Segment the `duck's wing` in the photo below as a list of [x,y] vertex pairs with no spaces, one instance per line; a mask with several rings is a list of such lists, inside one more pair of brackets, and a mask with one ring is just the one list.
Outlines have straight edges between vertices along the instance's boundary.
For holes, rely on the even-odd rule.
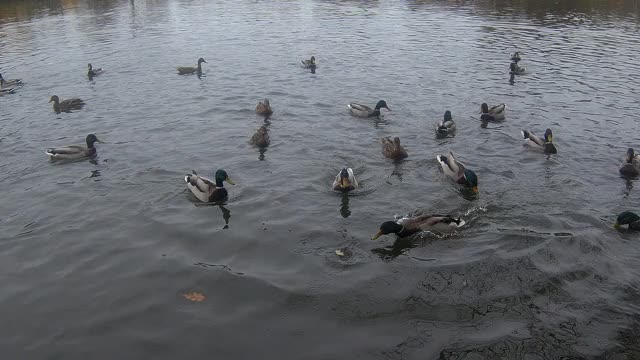
[[85,105],[82,99],[76,98],[70,98],[72,99],[67,99],[60,102],[60,106],[65,107],[73,107]]
[[64,147],[50,148],[46,150],[47,154],[54,155],[61,155],[76,154],[83,153],[88,149],[84,146],[80,145],[69,145]]
[[177,67],[177,70],[179,74],[182,74],[193,73],[197,71],[197,68],[195,67]]
[[349,176],[349,180],[352,185],[354,188],[358,188],[358,183],[356,179],[353,171],[351,168],[347,168],[347,169]]
[[450,160],[450,164],[449,165],[453,171],[454,171],[461,177],[465,170],[465,165],[456,159],[451,151],[449,156]]
[[521,129],[521,133],[523,137],[524,140],[528,143],[532,145],[534,144],[540,146],[540,147],[544,147],[544,140],[536,135],[534,133],[524,129]]
[[350,103],[347,107],[353,115],[364,117],[366,117],[373,113],[374,110],[368,106],[356,103]]
[[489,113],[495,115],[493,116],[498,115],[504,113],[504,112],[506,109],[506,104],[502,103],[502,104],[497,105],[489,109]]
[[201,201],[208,202],[210,195],[213,191],[215,189],[215,185],[208,179],[204,177],[197,175],[195,171],[192,171],[192,174],[186,175],[184,179],[188,189]]

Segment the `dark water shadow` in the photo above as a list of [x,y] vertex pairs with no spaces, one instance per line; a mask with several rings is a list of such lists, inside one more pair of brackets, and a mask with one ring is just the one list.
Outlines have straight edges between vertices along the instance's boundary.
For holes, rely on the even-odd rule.
[[349,205],[349,196],[348,192],[343,192],[341,198],[340,213],[343,218],[347,218],[351,215],[351,211]]
[[259,153],[258,160],[260,161],[264,161],[265,159],[265,155],[268,149],[266,148],[268,147],[259,147]]
[[406,252],[407,249],[418,247],[420,244],[413,240],[413,237],[400,238],[398,236],[392,245],[380,248],[375,248],[370,251],[377,255],[384,261],[391,261],[400,255]]

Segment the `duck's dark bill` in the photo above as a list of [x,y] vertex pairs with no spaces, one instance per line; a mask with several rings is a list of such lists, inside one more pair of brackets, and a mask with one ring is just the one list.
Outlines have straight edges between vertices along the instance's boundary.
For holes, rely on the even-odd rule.
[[375,240],[379,238],[379,237],[383,235],[381,230],[379,231],[377,231],[379,232],[375,234],[371,239],[371,240]]

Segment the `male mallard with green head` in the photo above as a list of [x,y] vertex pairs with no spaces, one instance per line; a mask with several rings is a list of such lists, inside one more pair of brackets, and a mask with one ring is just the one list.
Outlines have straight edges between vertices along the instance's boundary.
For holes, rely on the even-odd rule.
[[215,174],[215,182],[205,177],[197,175],[194,169],[191,174],[186,175],[184,179],[187,187],[201,202],[218,202],[226,200],[228,196],[228,192],[224,187],[224,181],[232,185],[236,185],[228,176],[225,170],[219,169]]
[[70,145],[62,147],[53,148],[49,148],[46,152],[47,155],[49,155],[51,161],[64,160],[74,160],[86,158],[92,158],[97,155],[97,151],[94,145],[96,143],[103,143],[93,134],[89,134],[86,138],[86,146],[80,145]]
[[453,135],[456,130],[456,125],[452,118],[451,111],[447,110],[444,115],[444,119],[437,123],[436,130],[436,135],[441,137],[445,137],[449,135]]
[[178,67],[177,70],[179,75],[196,74],[201,74],[202,72],[202,68],[201,64],[203,63],[207,63],[203,58],[199,58],[196,67]]
[[82,99],[77,98],[73,98],[60,101],[58,95],[54,95],[50,98],[49,102],[53,102],[53,108],[54,112],[58,113],[63,112],[69,112],[72,110],[80,110],[85,104]]
[[630,177],[637,177],[640,173],[640,154],[635,154],[634,148],[629,148],[625,157],[619,168],[619,171],[622,175]]
[[623,225],[628,225],[628,230],[640,230],[640,216],[632,212],[628,211],[624,211],[618,215],[616,222],[614,226],[616,229],[621,227]]
[[391,221],[386,221],[381,224],[378,232],[372,236],[372,240],[377,240],[380,236],[390,234],[396,234],[399,238],[407,237],[422,231],[428,231],[444,233],[454,231],[462,227],[466,223],[460,218],[456,218],[450,215],[437,215],[429,214],[427,215],[422,215],[411,218],[403,219],[397,222]]
[[506,105],[503,103],[489,108],[486,102],[481,105],[481,121],[501,121],[505,119]]
[[364,105],[356,103],[350,103],[347,107],[352,115],[359,117],[373,117],[381,115],[381,109],[384,108],[391,111],[387,104],[384,100],[379,100],[374,109]]
[[450,152],[449,156],[441,155],[437,155],[436,159],[441,166],[444,173],[459,184],[463,185],[471,189],[474,193],[478,193],[478,179],[476,174],[472,171],[466,168],[464,164],[456,160],[452,152]]
[[343,168],[336,176],[332,185],[333,189],[334,190],[346,192],[356,189],[358,187],[358,183],[355,177],[353,170],[350,168]]
[[546,154],[556,154],[557,150],[555,146],[552,142],[552,129],[546,128],[544,135],[544,139],[537,136],[532,132],[521,128],[521,133],[525,142],[529,145],[533,147],[542,148]]

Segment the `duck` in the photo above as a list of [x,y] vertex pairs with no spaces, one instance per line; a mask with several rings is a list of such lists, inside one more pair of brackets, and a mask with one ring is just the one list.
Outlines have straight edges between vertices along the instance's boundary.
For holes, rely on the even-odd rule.
[[552,142],[552,129],[546,128],[544,135],[544,139],[537,136],[532,132],[521,128],[521,133],[526,143],[531,146],[541,148],[543,149],[545,153],[552,154],[556,154],[557,150],[555,146]]
[[69,112],[72,110],[80,110],[85,104],[83,100],[78,98],[73,98],[60,101],[58,95],[54,95],[50,98],[49,102],[53,102],[53,109],[56,113],[65,112]]
[[405,159],[408,155],[407,151],[401,146],[399,137],[395,137],[392,141],[390,137],[380,139],[383,147],[383,155],[388,158],[398,160]]
[[515,75],[521,75],[525,73],[527,68],[519,66],[516,62],[512,62],[510,65],[510,74]]
[[52,148],[47,149],[45,153],[49,156],[51,161],[66,160],[75,160],[87,158],[94,158],[97,154],[97,150],[94,145],[96,143],[104,143],[98,139],[95,134],[89,134],[86,138],[86,146],[80,145],[70,145],[62,147]]
[[501,121],[505,119],[506,105],[503,103],[489,108],[486,102],[481,105],[481,120],[486,121]]
[[511,55],[511,61],[515,62],[516,63],[520,61],[521,59],[520,53],[517,51]]
[[255,109],[256,113],[260,115],[267,116],[271,115],[273,112],[272,108],[270,107],[270,103],[268,99],[264,99],[263,101],[258,103]]
[[476,174],[472,171],[468,169],[460,162],[456,159],[451,151],[448,156],[438,154],[436,158],[441,166],[444,173],[458,183],[470,188],[471,188],[474,193],[478,193],[478,179]]
[[88,66],[88,74],[87,72],[88,77],[93,77],[98,75],[104,72],[105,71],[101,68],[93,68],[91,63],[89,63]]
[[197,62],[197,66],[195,67],[178,67],[177,70],[179,75],[184,75],[197,73],[200,74],[202,73],[202,69],[201,64],[203,63],[207,63],[203,58],[199,58]]
[[388,109],[386,110],[391,111],[387,104],[384,100],[379,100],[376,105],[374,109],[364,105],[355,103],[350,103],[347,107],[352,115],[358,117],[371,117],[380,116],[381,114],[380,110],[383,108]]
[[381,224],[378,232],[370,238],[374,240],[378,239],[381,235],[396,234],[399,238],[407,237],[422,231],[430,231],[444,233],[454,231],[464,226],[465,222],[463,219],[454,217],[450,215],[427,214],[409,218],[401,219],[397,222],[391,221],[386,221]]
[[195,170],[192,170],[192,174],[187,174],[184,178],[187,188],[195,195],[197,199],[203,202],[218,202],[226,200],[228,196],[228,192],[224,187],[224,181],[232,185],[236,185],[229,177],[225,170],[221,169],[216,171],[215,176],[215,182],[205,177],[198,175]]
[[634,148],[629,148],[625,157],[619,168],[619,172],[623,175],[633,177],[640,175],[640,154],[635,154]]
[[21,79],[4,79],[2,76],[2,74],[0,74],[0,88],[2,88],[6,86],[14,86],[23,84]]
[[452,118],[451,112],[448,110],[445,112],[443,120],[439,122],[436,127],[436,134],[439,136],[445,137],[449,135],[453,135],[456,130],[456,125]]
[[628,230],[640,230],[640,216],[630,211],[625,211],[619,214],[614,225],[616,229],[620,228],[623,225],[628,225]]
[[358,188],[358,183],[355,177],[353,170],[345,167],[337,174],[332,185],[333,190],[347,192]]
[[250,143],[259,147],[265,147],[269,145],[270,143],[270,139],[266,126],[261,126],[252,137],[250,141]]
[[313,56],[311,56],[311,58],[307,60],[301,60],[302,66],[302,67],[306,68],[310,68],[315,67],[317,66],[315,61],[315,57]]

